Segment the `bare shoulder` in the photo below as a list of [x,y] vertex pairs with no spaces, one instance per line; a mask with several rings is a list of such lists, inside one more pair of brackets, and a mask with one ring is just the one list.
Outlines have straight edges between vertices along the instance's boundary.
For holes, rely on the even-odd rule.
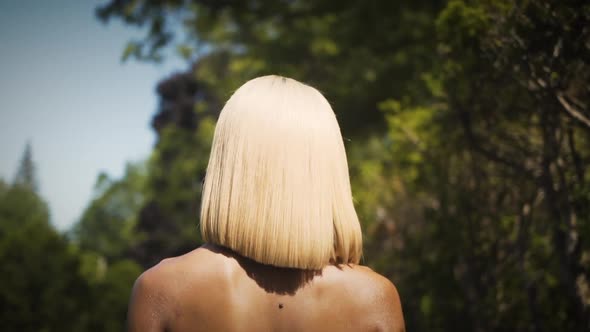
[[200,248],[181,256],[164,259],[160,263],[141,274],[135,282],[129,304],[128,315],[128,331],[164,331],[178,311],[177,307],[183,305],[187,288],[197,291],[202,294],[210,288],[205,284],[215,279],[210,274],[218,274],[223,270],[222,265],[217,256],[212,254],[209,250]]
[[176,287],[184,288],[186,283],[197,284],[211,280],[212,275],[218,277],[225,272],[229,259],[223,255],[220,255],[218,250],[213,250],[206,245],[180,256],[163,259],[160,263],[146,271],[139,277],[138,281],[146,280],[146,282],[155,286],[165,287],[169,291],[173,293]]
[[[188,253],[178,257],[166,258],[156,265],[142,273],[136,282],[135,286],[144,289],[148,289],[162,293],[166,293],[170,296],[174,295],[178,287],[182,289],[187,281],[193,283],[199,279],[198,277],[206,273],[215,273],[220,269],[214,269],[215,265],[220,265],[218,255],[213,255],[210,251],[203,248],[198,248]],[[207,281],[207,278],[202,279]]]
[[344,280],[354,291],[355,297],[364,310],[368,320],[375,324],[378,331],[385,331],[400,332],[405,331],[405,326],[400,298],[397,289],[393,283],[388,279],[365,266],[355,265],[351,266],[343,267],[340,270],[346,275]]
[[168,278],[173,273],[169,266],[162,262],[142,273],[135,282],[129,303],[127,318],[127,325],[128,331],[136,331],[159,332],[165,330],[170,316],[170,304],[174,302],[171,290],[170,284],[166,282]]

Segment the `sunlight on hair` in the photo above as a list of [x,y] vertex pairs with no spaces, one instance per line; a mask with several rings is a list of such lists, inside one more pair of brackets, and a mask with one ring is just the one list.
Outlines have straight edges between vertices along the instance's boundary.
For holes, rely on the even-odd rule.
[[233,94],[221,112],[216,128],[203,191],[201,213],[201,232],[205,241],[224,246],[261,263],[282,267],[309,269],[319,269],[331,263],[358,263],[361,255],[362,241],[360,225],[353,205],[345,150],[339,126],[334,113],[328,102],[319,91],[295,80],[278,76],[265,76],[248,81]]

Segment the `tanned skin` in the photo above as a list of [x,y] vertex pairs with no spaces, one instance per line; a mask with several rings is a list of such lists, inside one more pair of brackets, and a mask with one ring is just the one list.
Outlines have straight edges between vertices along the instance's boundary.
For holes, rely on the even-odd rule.
[[273,267],[257,263],[223,248],[211,245],[205,245],[185,255],[165,260],[142,274],[135,283],[129,306],[128,319],[128,332],[138,332],[257,331],[303,331],[307,332],[320,331],[382,331],[401,332],[405,331],[403,316],[398,292],[390,281],[366,267],[355,265],[326,266],[322,271],[306,271]]

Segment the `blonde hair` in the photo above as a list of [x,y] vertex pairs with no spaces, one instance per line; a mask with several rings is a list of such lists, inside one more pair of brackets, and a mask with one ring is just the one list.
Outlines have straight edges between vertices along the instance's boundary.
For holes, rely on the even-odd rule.
[[233,94],[221,112],[215,131],[210,158],[203,189],[201,212],[201,230],[204,241],[227,247],[258,262],[274,266],[307,269],[320,269],[331,263],[358,263],[362,252],[362,238],[360,226],[353,204],[345,150],[338,123],[330,104],[319,91],[295,80],[278,76],[264,76],[248,81]]

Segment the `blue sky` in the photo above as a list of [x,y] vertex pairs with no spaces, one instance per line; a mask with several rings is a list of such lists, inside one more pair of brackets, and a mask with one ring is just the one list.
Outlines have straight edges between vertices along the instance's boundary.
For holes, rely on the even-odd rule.
[[94,7],[105,1],[64,1],[0,0],[0,177],[7,181],[12,181],[26,142],[31,140],[41,194],[49,204],[53,223],[58,229],[65,230],[78,218],[89,201],[97,175],[103,171],[114,177],[122,176],[126,162],[145,159],[149,155],[155,136],[148,125],[157,107],[155,87],[160,79],[187,66],[177,58],[169,58],[161,65],[132,62],[120,63],[120,56],[127,40],[143,35],[140,31],[114,21],[105,26],[94,17]]

